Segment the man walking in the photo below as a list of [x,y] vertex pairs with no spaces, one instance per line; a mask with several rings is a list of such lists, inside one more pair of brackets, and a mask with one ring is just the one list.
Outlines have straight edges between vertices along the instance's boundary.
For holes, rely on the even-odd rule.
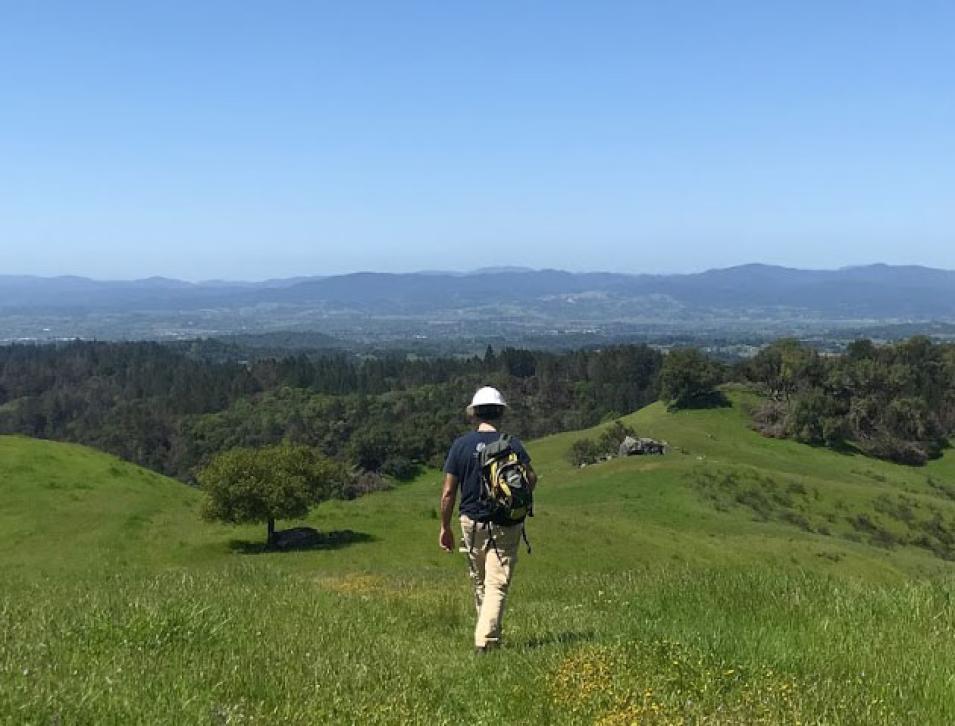
[[[502,619],[508,590],[516,562],[523,524],[499,524],[492,521],[492,508],[483,493],[481,454],[485,447],[502,438],[497,428],[506,408],[504,397],[497,389],[485,387],[478,390],[466,410],[477,429],[456,439],[451,446],[444,469],[445,475],[441,501],[441,525],[439,545],[450,553],[454,548],[451,520],[458,488],[461,492],[460,519],[464,542],[468,554],[478,620],[474,635],[476,653],[482,654],[500,644]],[[530,465],[530,458],[519,439],[511,437],[509,443],[526,470],[528,487],[533,491],[538,477]]]

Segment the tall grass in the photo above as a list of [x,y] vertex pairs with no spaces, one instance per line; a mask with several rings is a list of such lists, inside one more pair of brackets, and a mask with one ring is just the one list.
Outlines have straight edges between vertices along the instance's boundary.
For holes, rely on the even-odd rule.
[[768,571],[649,570],[516,581],[507,624],[508,648],[480,660],[468,652],[472,613],[463,573],[450,570],[433,576],[353,574],[311,578],[271,571],[266,565],[246,562],[211,573],[121,574],[97,580],[10,582],[0,600],[0,721],[6,723],[242,723],[265,720],[286,723],[938,723],[955,722],[952,643],[955,638],[955,584],[914,583],[886,586],[854,584],[817,575]]

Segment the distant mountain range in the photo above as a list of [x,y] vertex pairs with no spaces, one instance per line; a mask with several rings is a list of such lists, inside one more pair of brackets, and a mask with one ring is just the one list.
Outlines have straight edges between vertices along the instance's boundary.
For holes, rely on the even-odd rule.
[[0,315],[35,313],[103,314],[160,313],[253,308],[306,309],[324,314],[372,316],[419,316],[467,312],[472,315],[527,314],[540,318],[610,320],[711,316],[752,319],[808,316],[830,320],[955,320],[955,271],[913,266],[872,265],[831,270],[808,270],[753,264],[692,274],[638,275],[604,272],[584,273],[516,268],[495,268],[468,273],[432,272],[397,274],[367,272],[323,277],[303,277],[255,282],[211,281],[196,283],[158,277],[132,281],[97,281],[80,277],[0,276]]

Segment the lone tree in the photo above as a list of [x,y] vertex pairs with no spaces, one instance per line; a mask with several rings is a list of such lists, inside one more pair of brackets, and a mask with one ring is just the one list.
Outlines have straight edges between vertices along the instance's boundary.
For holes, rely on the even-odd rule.
[[664,359],[660,376],[661,400],[666,401],[670,410],[708,406],[721,401],[720,395],[715,389],[722,379],[722,372],[718,364],[711,360],[696,348],[681,348],[670,351]]
[[261,448],[235,448],[219,454],[198,474],[198,482],[207,495],[202,507],[202,518],[211,521],[221,521],[234,524],[266,522],[268,530],[267,544],[272,546],[275,536],[275,520],[305,516],[312,506],[341,494],[345,477],[343,468],[306,446],[284,443]]

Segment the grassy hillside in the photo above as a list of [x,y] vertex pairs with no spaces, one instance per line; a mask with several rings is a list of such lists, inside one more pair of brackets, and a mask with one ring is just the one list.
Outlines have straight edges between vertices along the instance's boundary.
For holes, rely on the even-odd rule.
[[542,477],[537,516],[528,525],[535,552],[522,555],[507,616],[507,650],[475,662],[468,649],[473,622],[463,558],[437,549],[437,472],[360,501],[323,504],[311,517],[318,529],[340,533],[335,547],[295,553],[254,553],[263,528],[223,528],[198,521],[199,492],[84,448],[17,438],[0,438],[0,574],[7,584],[0,603],[0,722],[63,723],[144,722],[237,723],[264,718],[299,723],[415,722],[710,723],[950,723],[955,717],[950,643],[955,635],[955,586],[945,538],[955,529],[955,457],[947,456],[919,470],[763,438],[746,426],[746,394],[734,391],[732,408],[671,414],[655,404],[626,418],[639,433],[668,440],[671,454],[574,468],[564,458],[571,441],[592,432],[559,435],[528,444]]
[[0,437],[0,549],[3,569],[26,575],[70,573],[71,577],[92,572],[116,571],[130,566],[159,567],[174,563],[193,563],[201,552],[201,542],[220,542],[230,534],[228,529],[211,527],[198,522],[196,514],[200,493],[175,481],[85,447],[18,437]]

